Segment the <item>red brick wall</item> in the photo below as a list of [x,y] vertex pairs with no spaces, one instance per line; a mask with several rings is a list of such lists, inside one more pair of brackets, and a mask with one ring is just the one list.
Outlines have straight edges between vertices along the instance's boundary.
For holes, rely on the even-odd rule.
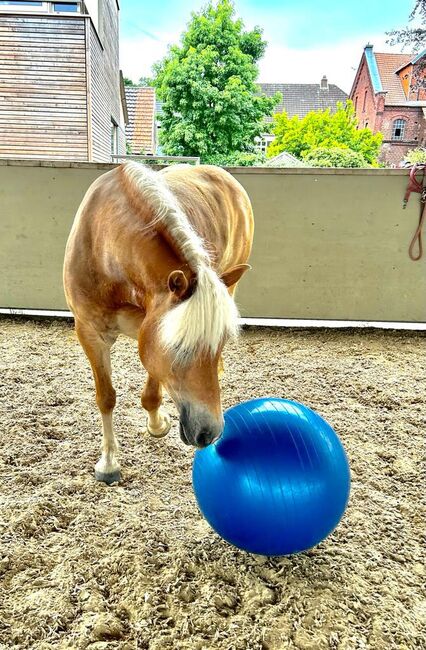
[[[388,164],[397,165],[403,160],[408,150],[425,145],[426,131],[426,122],[422,112],[421,108],[404,106],[394,107],[389,106],[385,108],[379,128],[383,135],[383,144],[380,159]],[[392,141],[392,129],[394,120],[400,118],[406,120],[406,124],[403,141]]]
[[360,66],[359,75],[350,97],[356,107],[356,115],[360,128],[367,126],[373,130],[374,130],[376,119],[376,100],[371,83],[365,58],[365,56],[363,56]]
[[[390,165],[397,166],[402,162],[407,152],[411,149],[426,145],[426,120],[420,108],[404,106],[395,107],[391,106],[385,106],[385,94],[374,94],[365,57],[363,56],[356,81],[350,96],[356,107],[356,115],[360,129],[367,126],[374,132],[380,131],[383,135],[383,145],[380,160]],[[398,118],[406,120],[406,124],[403,141],[392,141],[392,133],[393,121]]]
[[[424,86],[424,81],[426,77],[426,69],[423,59],[423,64],[415,64],[414,68],[412,72],[413,74],[412,81],[413,85],[417,85],[417,90],[412,90],[410,94],[410,100],[426,100],[426,89],[422,86]],[[419,89],[419,82],[422,87]],[[423,78],[423,82],[421,81]]]

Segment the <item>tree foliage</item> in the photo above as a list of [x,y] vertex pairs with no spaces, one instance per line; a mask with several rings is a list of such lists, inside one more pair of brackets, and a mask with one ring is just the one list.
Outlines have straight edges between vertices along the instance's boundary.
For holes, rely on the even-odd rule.
[[390,37],[387,42],[391,45],[400,44],[404,47],[409,47],[414,54],[425,48],[426,42],[426,0],[415,0],[413,9],[408,18],[409,22],[413,21],[417,18],[419,19],[419,23],[416,27],[408,26],[398,30],[394,30],[386,33]]
[[404,162],[410,165],[419,164],[426,164],[426,148],[416,148],[408,151],[405,157]]
[[143,87],[150,87],[154,86],[154,81],[152,77],[141,76],[137,84],[138,86]]
[[258,73],[257,62],[265,51],[266,43],[262,38],[262,30],[257,26],[251,31],[244,31],[243,20],[235,18],[234,6],[230,0],[218,0],[216,5],[211,1],[198,13],[194,12],[179,45],[171,46],[165,58],[154,66],[156,87],[163,102],[162,126],[160,140],[165,154],[200,156],[206,162],[217,156],[225,157],[236,152],[253,152],[255,136],[261,135],[264,117],[271,114],[280,96],[273,99],[260,95],[255,83]]
[[304,160],[309,166],[316,167],[331,167],[354,168],[368,167],[369,165],[361,153],[352,150],[339,147],[333,147],[329,148],[320,147],[311,150],[305,157]]
[[342,148],[357,152],[370,164],[376,165],[383,136],[379,133],[375,134],[368,128],[358,129],[356,117],[352,101],[348,101],[345,106],[339,102],[335,113],[331,113],[330,109],[322,111],[312,111],[302,118],[295,116],[291,118],[284,112],[274,116],[273,132],[276,137],[268,149],[268,158],[277,155],[284,150],[303,160],[313,149],[322,148]]
[[[412,53],[418,53],[426,47],[426,0],[415,0],[413,9],[408,18],[409,23],[417,19],[418,23],[415,27],[408,25],[402,29],[386,32],[389,37],[387,42],[392,45],[400,44],[404,48],[409,48]],[[426,89],[426,56],[414,67],[411,85],[414,90]]]
[[208,160],[209,164],[226,167],[264,166],[265,160],[264,154],[257,152],[237,152],[224,155],[222,154],[211,155]]

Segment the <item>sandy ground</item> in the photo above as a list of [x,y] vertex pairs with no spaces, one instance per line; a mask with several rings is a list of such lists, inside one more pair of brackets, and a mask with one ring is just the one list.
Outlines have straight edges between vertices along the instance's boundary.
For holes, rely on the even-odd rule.
[[177,649],[252,650],[393,649],[404,650],[425,648],[423,594],[421,457],[426,426],[426,365],[424,334],[362,331],[245,330],[237,344],[227,347],[223,395],[225,407],[259,395],[277,395],[304,402],[325,417],[340,435],[350,458],[353,483],[349,508],[337,530],[316,548],[298,556],[271,559],[249,555],[228,545],[209,528],[198,511],[191,486],[192,451],[181,443],[175,425],[167,438],[159,441],[142,436],[143,416],[138,401],[144,378],[134,343],[120,338],[113,351],[114,379],[118,394],[116,429],[121,443],[123,482],[110,488],[94,481],[93,470],[100,444],[99,417],[94,403],[91,373],[70,323],[0,320],[0,536],[0,648],[162,650]]

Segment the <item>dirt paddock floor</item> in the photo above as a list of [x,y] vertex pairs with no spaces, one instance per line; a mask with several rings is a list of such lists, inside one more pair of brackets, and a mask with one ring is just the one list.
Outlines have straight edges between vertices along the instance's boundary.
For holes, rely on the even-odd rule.
[[198,512],[191,486],[192,451],[180,442],[174,408],[175,425],[167,438],[158,441],[141,435],[144,422],[139,400],[144,378],[134,342],[120,338],[113,351],[114,382],[117,389],[116,430],[121,444],[122,484],[109,487],[94,481],[92,469],[100,454],[100,422],[95,404],[91,372],[70,323],[5,319],[0,320],[0,530],[0,648],[47,649],[250,650],[394,649],[407,650],[425,648],[423,594],[421,457],[426,426],[426,351],[424,334],[350,330],[244,330],[238,342],[227,347],[223,383],[224,407],[260,395],[276,395],[303,402],[318,411],[337,430],[349,455],[353,482],[349,508],[335,532],[315,549],[293,557],[271,558],[252,556],[230,546],[212,531]]

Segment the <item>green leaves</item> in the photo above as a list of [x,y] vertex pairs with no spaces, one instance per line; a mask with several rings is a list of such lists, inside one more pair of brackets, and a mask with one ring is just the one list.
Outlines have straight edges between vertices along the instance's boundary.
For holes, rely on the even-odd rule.
[[186,32],[182,35],[180,44],[170,48],[167,56],[155,66],[157,92],[163,101],[163,114],[160,141],[166,154],[200,156],[205,160],[215,157],[223,158],[237,152],[253,152],[255,137],[261,134],[264,117],[271,114],[278,99],[259,95],[255,81],[258,74],[256,63],[263,54],[267,44],[262,39],[262,30],[258,27],[245,33],[242,21],[234,18],[234,6],[229,0],[219,0],[216,5],[211,1],[198,13],[193,13]]
[[377,157],[379,153],[382,140],[381,133],[373,134],[369,128],[357,129],[357,122],[352,101],[347,101],[346,106],[339,102],[335,113],[331,113],[329,109],[322,111],[313,111],[309,113],[302,119],[296,116],[289,118],[285,112],[274,116],[273,134],[277,137],[268,149],[268,157],[272,157],[284,151],[291,153],[301,159],[307,159],[311,151],[320,148],[332,148],[345,149],[359,153],[367,165],[377,165]]
[[369,165],[363,156],[359,153],[346,148],[330,147],[332,148],[321,147],[313,149],[305,156],[304,160],[309,166],[316,167],[336,167],[353,168],[368,167]]

